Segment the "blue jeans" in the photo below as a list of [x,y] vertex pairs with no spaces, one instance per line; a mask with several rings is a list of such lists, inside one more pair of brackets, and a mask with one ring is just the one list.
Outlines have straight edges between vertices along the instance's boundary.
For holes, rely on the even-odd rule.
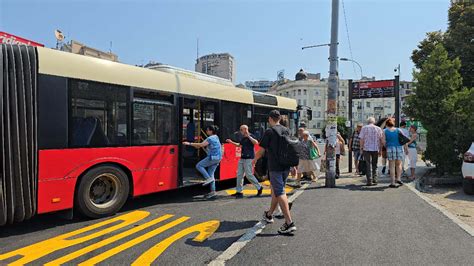
[[[214,179],[214,173],[216,170],[220,162],[220,160],[213,160],[208,156],[207,156],[196,165],[196,169],[203,175],[206,180],[212,178],[210,179]],[[210,183],[210,187],[211,191],[215,191],[216,190],[215,183],[215,179],[214,181]]]
[[253,175],[252,170],[252,159],[240,159],[238,164],[237,179],[237,184],[236,191],[237,193],[241,193],[243,188],[243,174],[245,173],[246,178],[257,188],[257,190],[261,189],[261,186],[255,176]]

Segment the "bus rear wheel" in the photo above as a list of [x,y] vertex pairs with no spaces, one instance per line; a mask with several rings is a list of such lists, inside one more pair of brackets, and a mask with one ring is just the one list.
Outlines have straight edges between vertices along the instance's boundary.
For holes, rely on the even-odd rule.
[[119,211],[125,203],[128,197],[129,189],[129,182],[127,176],[120,168],[110,165],[103,165],[89,170],[82,178],[79,185],[76,196],[76,206],[80,213],[91,218],[98,218],[112,215]]

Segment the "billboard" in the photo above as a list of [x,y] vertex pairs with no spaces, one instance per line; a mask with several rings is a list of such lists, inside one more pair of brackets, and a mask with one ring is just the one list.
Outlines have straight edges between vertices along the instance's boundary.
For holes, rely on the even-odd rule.
[[381,80],[379,81],[375,81],[353,82],[352,85],[352,98],[355,99],[378,98],[395,97],[395,80]]
[[3,44],[22,44],[32,46],[39,46],[44,47],[44,45],[36,42],[19,37],[9,33],[3,32],[0,31],[0,43]]

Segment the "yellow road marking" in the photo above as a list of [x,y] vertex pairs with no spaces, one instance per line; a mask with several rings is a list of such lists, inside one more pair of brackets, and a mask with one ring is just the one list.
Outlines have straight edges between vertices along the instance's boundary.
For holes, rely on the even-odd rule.
[[216,220],[212,220],[210,221],[204,222],[187,228],[165,239],[146,251],[136,260],[131,264],[134,266],[146,265],[150,265],[154,261],[172,244],[178,240],[190,234],[197,232],[200,233],[192,241],[202,242],[208,238],[219,228],[220,222]]
[[61,257],[44,265],[47,266],[60,265],[67,262],[79,257],[85,254],[98,249],[109,244],[138,232],[154,225],[170,218],[175,215],[166,214],[158,218],[136,227],[96,243],[62,257]]
[[[151,213],[144,211],[135,211],[130,213],[129,213],[88,226],[84,228],[77,230],[48,239],[29,246],[12,251],[4,254],[0,254],[0,261],[17,256],[21,256],[23,257],[9,264],[10,265],[22,265],[33,261],[59,250],[81,243],[88,241],[95,238],[109,233],[132,224],[143,219]],[[84,236],[72,239],[68,239],[81,234],[113,223],[118,221],[122,221],[120,223],[97,232]]]
[[[246,189],[242,190],[242,192],[244,195],[249,195],[247,196],[255,195],[257,194],[257,190],[253,189]],[[271,190],[269,189],[263,189],[262,194],[263,195],[269,195],[271,194]],[[235,189],[228,189],[230,190],[226,190],[226,193],[229,195],[231,195],[237,192],[236,191]],[[295,189],[288,187],[286,187],[285,190],[286,193],[289,193],[293,191]]]
[[79,264],[81,266],[90,265],[94,265],[107,259],[129,248],[149,239],[169,229],[190,219],[190,217],[183,216],[183,217],[171,222],[164,225],[136,238],[116,247],[106,251],[103,253],[85,261]]

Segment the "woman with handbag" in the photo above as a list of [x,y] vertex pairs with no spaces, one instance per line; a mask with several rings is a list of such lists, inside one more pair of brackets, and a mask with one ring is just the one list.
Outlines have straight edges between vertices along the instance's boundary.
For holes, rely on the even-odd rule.
[[301,150],[297,172],[297,178],[296,182],[298,187],[301,186],[301,180],[303,173],[309,173],[309,174],[314,182],[317,178],[316,170],[319,170],[319,166],[315,160],[320,157],[320,153],[319,148],[314,140],[310,139],[309,131],[303,131],[303,138],[301,141]]
[[384,145],[387,150],[387,158],[389,162],[389,165],[391,181],[390,188],[395,188],[399,187],[395,184],[403,185],[401,180],[402,168],[402,162],[404,154],[403,144],[399,140],[400,134],[403,135],[399,129],[395,127],[395,123],[393,117],[386,121],[386,129],[383,130],[383,135]]

